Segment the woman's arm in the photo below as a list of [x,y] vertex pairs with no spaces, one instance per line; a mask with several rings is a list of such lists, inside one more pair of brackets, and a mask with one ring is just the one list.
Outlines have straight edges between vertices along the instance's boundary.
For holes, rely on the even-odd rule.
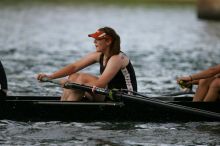
[[212,67],[206,70],[204,70],[196,74],[192,74],[192,76],[191,74],[192,80],[196,80],[208,78],[212,77],[219,73],[220,73],[220,65],[218,65],[213,67]]
[[98,61],[99,59],[100,53],[98,52],[93,52],[91,53],[90,53],[84,57],[77,61],[64,67],[57,71],[49,75],[43,74],[39,74],[37,78],[38,79],[40,80],[41,79],[44,77],[49,77],[47,78],[54,79],[64,77],[70,75],[79,71],[80,70],[81,70],[86,67]]
[[103,88],[106,87],[106,86],[117,73],[122,67],[123,65],[123,57],[122,59],[119,55],[115,55],[111,57],[108,62],[104,71],[100,77],[99,77],[97,81],[88,83],[90,85],[99,87]]

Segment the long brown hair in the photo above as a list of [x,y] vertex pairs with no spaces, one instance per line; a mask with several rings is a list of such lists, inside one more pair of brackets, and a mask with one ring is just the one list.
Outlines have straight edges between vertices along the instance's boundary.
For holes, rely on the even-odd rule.
[[120,37],[116,32],[115,30],[109,27],[102,27],[104,28],[100,28],[99,30],[104,32],[109,36],[111,37],[112,41],[111,45],[110,46],[109,52],[109,56],[107,56],[107,61],[114,55],[115,55],[119,54],[121,49],[120,44]]

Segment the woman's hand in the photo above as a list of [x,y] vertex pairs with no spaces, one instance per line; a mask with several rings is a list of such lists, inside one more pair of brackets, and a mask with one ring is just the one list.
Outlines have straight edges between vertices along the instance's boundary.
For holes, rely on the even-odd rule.
[[192,77],[190,76],[185,76],[183,77],[179,77],[176,79],[178,84],[182,81],[184,82],[188,82],[187,83],[192,81]]
[[186,88],[191,89],[192,87],[192,81],[193,81],[191,76],[184,76],[186,77],[181,77],[177,78],[177,84],[179,84],[179,86],[183,89],[188,89]]
[[43,78],[51,79],[53,78],[49,75],[42,73],[41,73],[37,75],[37,80],[41,81]]

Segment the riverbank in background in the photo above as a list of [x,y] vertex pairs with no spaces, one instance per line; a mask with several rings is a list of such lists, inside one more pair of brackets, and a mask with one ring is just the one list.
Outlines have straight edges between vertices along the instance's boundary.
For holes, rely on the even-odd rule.
[[124,6],[131,5],[142,5],[155,4],[172,5],[178,5],[183,4],[187,5],[196,4],[196,1],[198,0],[104,0],[106,1],[100,0],[63,0],[18,0],[20,1],[14,0],[1,0],[0,3],[0,5],[21,4],[21,3],[24,4],[24,3],[29,4],[38,4],[42,3],[47,4],[45,3],[52,4],[61,4],[65,5],[74,4],[99,4],[103,5],[107,4],[114,5],[126,5]]

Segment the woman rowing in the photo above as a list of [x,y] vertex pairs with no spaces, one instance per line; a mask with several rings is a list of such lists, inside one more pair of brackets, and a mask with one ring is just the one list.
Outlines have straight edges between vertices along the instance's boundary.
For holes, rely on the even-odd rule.
[[[84,57],[77,61],[49,75],[45,74],[39,74],[37,77],[38,80],[41,80],[44,76],[50,79],[54,79],[63,77],[68,76],[68,82],[73,82],[86,85],[93,86],[93,90],[96,87],[114,89],[112,88],[121,89],[126,89],[132,91],[137,91],[137,84],[136,79],[135,72],[131,63],[129,59],[121,50],[120,43],[120,39],[119,35],[115,31],[115,30],[109,27],[104,27],[99,29],[94,33],[87,36],[94,38],[94,42],[96,49],[96,51],[90,53]],[[105,97],[101,95],[95,95],[92,93],[85,92],[77,90],[64,89],[61,99],[63,101],[80,101],[84,97],[92,101],[104,101]],[[83,69],[97,62],[101,63],[100,64],[100,76],[95,76],[91,74],[78,72]]]
[[193,101],[215,101],[219,99],[220,99],[220,63],[219,65],[212,67],[206,70],[204,70],[198,73],[187,76],[181,77],[177,79],[178,84],[179,83],[182,81],[186,83],[187,84],[198,84],[198,87],[195,94]]

